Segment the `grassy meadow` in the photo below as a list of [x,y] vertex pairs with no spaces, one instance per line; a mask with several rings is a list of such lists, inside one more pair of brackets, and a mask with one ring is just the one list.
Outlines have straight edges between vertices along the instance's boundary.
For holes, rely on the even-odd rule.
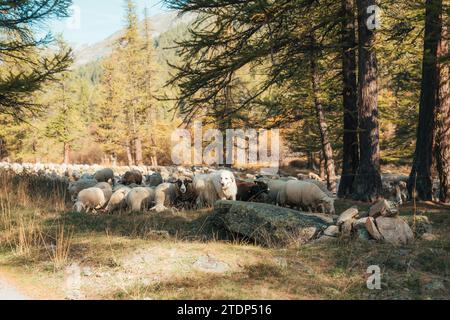
[[[26,294],[35,299],[447,299],[450,293],[448,281],[450,236],[450,208],[430,203],[419,203],[416,208],[409,206],[401,207],[401,215],[426,214],[433,223],[433,232],[438,238],[433,241],[418,240],[411,245],[399,247],[383,244],[347,239],[338,239],[328,242],[317,242],[301,246],[293,245],[286,248],[264,247],[214,229],[207,218],[211,211],[151,213],[119,213],[112,215],[95,215],[70,212],[70,203],[66,198],[64,185],[54,184],[31,177],[18,179],[2,173],[0,195],[0,277],[5,277]],[[382,271],[382,290],[367,290],[367,267],[378,264]],[[366,210],[368,205],[338,199],[337,208],[338,214],[354,204]],[[206,260],[224,267],[220,270],[202,268],[198,261]],[[69,283],[74,269],[78,285],[75,292]]]

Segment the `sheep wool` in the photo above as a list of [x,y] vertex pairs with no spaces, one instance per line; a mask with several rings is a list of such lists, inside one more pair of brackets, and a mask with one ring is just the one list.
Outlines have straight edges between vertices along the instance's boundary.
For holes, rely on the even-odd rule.
[[110,199],[106,208],[105,207],[106,212],[110,213],[116,210],[118,210],[123,209],[126,205],[126,198],[131,189],[127,187],[122,187],[120,188],[114,192]]
[[305,207],[311,210],[315,210],[322,207],[325,213],[334,214],[334,199],[331,198],[326,194],[315,184],[303,181],[288,181],[283,190],[279,194],[279,201],[281,205],[288,205],[296,207]]
[[155,195],[155,189],[147,187],[138,187],[131,190],[128,194],[126,198],[126,202],[129,209],[133,212],[137,212],[143,210],[144,206],[147,207],[154,201]]
[[93,212],[104,207],[106,203],[106,200],[103,191],[99,188],[91,188],[85,189],[79,192],[76,203],[74,205],[74,209],[78,212],[82,212],[83,210],[87,212],[93,211]]

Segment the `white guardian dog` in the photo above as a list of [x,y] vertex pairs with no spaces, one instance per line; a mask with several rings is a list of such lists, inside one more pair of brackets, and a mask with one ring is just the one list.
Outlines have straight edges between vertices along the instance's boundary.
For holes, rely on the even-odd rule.
[[196,204],[198,208],[209,207],[213,206],[216,201],[221,200],[236,200],[237,190],[236,180],[232,172],[225,170],[222,170],[208,174],[195,175],[193,183],[196,192],[198,196]]

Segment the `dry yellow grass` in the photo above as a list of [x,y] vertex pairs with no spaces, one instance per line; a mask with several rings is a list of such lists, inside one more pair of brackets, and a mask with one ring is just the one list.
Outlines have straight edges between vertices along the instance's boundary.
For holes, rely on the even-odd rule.
[[[261,247],[218,232],[208,222],[208,211],[155,214],[128,214],[97,216],[61,211],[50,202],[19,202],[13,199],[23,195],[0,192],[0,270],[7,270],[16,283],[39,297],[56,298],[67,298],[67,287],[75,272],[75,284],[79,286],[80,298],[95,299],[445,299],[449,298],[448,276],[450,237],[450,211],[448,207],[422,203],[418,210],[426,212],[433,222],[438,241],[419,241],[404,247],[339,240],[328,243],[317,243],[286,249]],[[382,271],[382,290],[370,290],[366,288],[367,268],[371,265],[379,265]],[[201,259],[209,259],[226,266],[225,270],[215,272],[197,267]],[[342,211],[354,204],[339,200],[337,210]],[[413,211],[411,207],[404,207],[401,214],[411,215]],[[367,205],[357,203],[363,210]]]

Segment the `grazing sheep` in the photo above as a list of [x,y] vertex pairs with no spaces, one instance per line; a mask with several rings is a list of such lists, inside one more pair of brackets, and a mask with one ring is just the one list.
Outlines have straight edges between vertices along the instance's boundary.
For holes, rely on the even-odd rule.
[[72,200],[75,201],[79,192],[85,189],[93,187],[98,183],[98,181],[94,179],[81,179],[79,180],[74,182],[70,182],[68,187],[68,191],[70,195]]
[[147,177],[147,184],[151,187],[156,187],[164,183],[163,179],[161,174],[157,172],[156,172],[148,176]]
[[105,168],[105,169],[100,170],[95,173],[93,178],[99,182],[104,182],[114,184],[114,174],[113,170],[109,168]]
[[194,189],[198,196],[197,199],[197,207],[202,208],[205,206],[213,206],[217,200],[236,200],[237,194],[237,187],[235,178],[232,172],[225,170],[221,170],[210,174],[203,174],[194,176]]
[[141,172],[136,170],[130,170],[132,171],[127,171],[122,178],[121,183],[125,185],[129,185],[134,184],[141,185],[143,180],[143,178]]
[[82,190],[78,193],[77,200],[73,207],[76,212],[80,212],[85,211],[88,213],[92,210],[94,214],[98,210],[104,207],[107,202],[102,189],[93,187],[94,188],[90,188]]
[[127,207],[133,212],[137,212],[149,207],[152,202],[154,202],[155,194],[155,189],[147,187],[138,187],[133,189],[127,194],[126,199]]
[[128,193],[132,190],[131,188],[122,186],[123,187],[118,188],[112,195],[105,209],[106,213],[110,213],[116,210],[120,210],[125,208],[126,206],[126,200]]
[[266,201],[270,204],[279,205],[279,194],[283,189],[284,191],[285,186],[287,183],[287,181],[279,180],[269,180],[264,180],[267,184],[269,189],[268,196],[268,201]]
[[335,195],[327,189],[327,186],[325,182],[312,179],[306,179],[301,181],[312,183],[319,187],[321,190],[323,192],[329,196],[329,197],[333,197]]
[[279,201],[281,205],[287,205],[304,209],[311,210],[315,210],[322,209],[322,213],[335,214],[334,203],[334,199],[328,196],[323,192],[322,192],[318,186],[312,183],[301,181],[288,181],[283,190],[279,194]]
[[267,195],[269,191],[269,188],[266,182],[261,181],[249,182],[238,180],[236,181],[237,187],[237,201],[250,201],[258,199],[263,195]]
[[184,177],[180,177],[176,183],[164,183],[158,186],[155,191],[155,206],[149,210],[151,211],[162,212],[168,209],[169,206],[175,206],[178,202],[183,203],[191,201],[192,202],[195,198],[195,194],[193,190],[192,184],[192,180]]
[[113,193],[112,187],[109,183],[103,182],[96,184],[94,187],[98,188],[102,190],[105,196],[106,201],[109,202],[110,199]]

